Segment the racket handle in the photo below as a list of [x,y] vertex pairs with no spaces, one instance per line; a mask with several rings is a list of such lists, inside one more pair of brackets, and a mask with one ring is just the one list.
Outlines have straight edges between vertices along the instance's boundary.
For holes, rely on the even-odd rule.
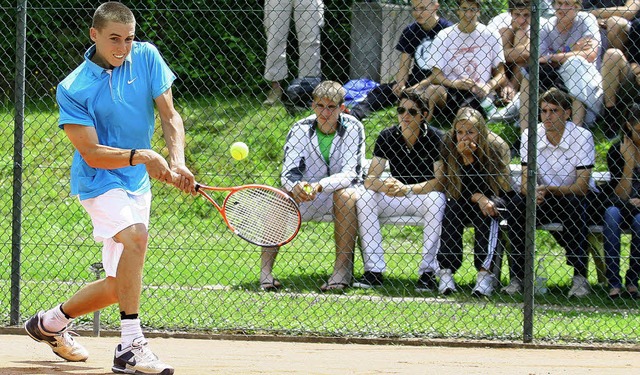
[[199,188],[200,190],[201,185],[197,183],[195,185],[195,191],[198,192]]

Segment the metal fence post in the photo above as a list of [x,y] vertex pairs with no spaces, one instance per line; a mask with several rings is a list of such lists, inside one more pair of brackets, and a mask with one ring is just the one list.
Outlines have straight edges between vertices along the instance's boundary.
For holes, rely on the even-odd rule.
[[[93,334],[96,338],[100,336],[100,318],[101,310],[96,310],[93,315]],[[100,280],[102,278],[102,274],[104,270],[102,262],[92,263],[88,270],[92,271],[96,277],[96,280]]]

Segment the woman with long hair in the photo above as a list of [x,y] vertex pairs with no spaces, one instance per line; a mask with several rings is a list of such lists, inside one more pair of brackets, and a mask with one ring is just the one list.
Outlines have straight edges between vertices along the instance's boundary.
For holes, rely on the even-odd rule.
[[494,289],[495,279],[491,273],[499,231],[499,224],[504,203],[501,198],[510,190],[508,165],[510,157],[508,145],[497,135],[488,129],[481,113],[469,107],[459,109],[450,131],[445,136],[443,154],[443,169],[442,184],[448,199],[443,225],[441,249],[438,258],[441,266],[439,288],[440,293],[447,294],[454,292],[456,288],[453,276],[462,264],[462,234],[466,225],[470,224],[475,228],[474,264],[477,271],[476,283],[472,293],[477,296],[490,296]]

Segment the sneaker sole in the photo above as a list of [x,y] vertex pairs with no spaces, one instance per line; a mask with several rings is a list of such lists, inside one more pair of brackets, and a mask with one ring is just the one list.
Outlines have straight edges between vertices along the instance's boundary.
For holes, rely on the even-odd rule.
[[352,287],[356,288],[367,289],[372,289],[377,287],[381,287],[383,285],[375,285],[360,283],[356,282],[354,283],[353,283]]
[[417,287],[413,290],[415,290],[415,292],[433,292],[433,289],[431,288]]
[[[140,374],[138,375],[152,374],[150,373],[140,372],[136,370],[128,369],[124,369],[120,367],[113,366],[112,368],[112,372],[116,373],[127,374]],[[154,375],[170,375],[174,374],[174,370],[172,369],[166,369],[159,373],[155,373]]]

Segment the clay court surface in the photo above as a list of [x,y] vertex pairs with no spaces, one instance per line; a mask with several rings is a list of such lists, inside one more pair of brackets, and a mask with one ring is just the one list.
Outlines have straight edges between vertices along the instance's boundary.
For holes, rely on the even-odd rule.
[[[640,353],[636,351],[625,351],[503,348],[474,348],[462,347],[343,344],[188,339],[168,338],[150,338],[150,342],[155,353],[176,368],[176,374],[230,374],[234,375],[251,374],[488,374],[537,374],[622,374],[626,375],[640,374]],[[85,363],[68,363],[54,356],[47,345],[35,342],[25,335],[0,335],[0,346],[3,350],[0,359],[0,375],[77,374],[112,374],[110,368],[113,350],[119,341],[118,337],[80,337],[81,342],[90,350],[90,359]]]

